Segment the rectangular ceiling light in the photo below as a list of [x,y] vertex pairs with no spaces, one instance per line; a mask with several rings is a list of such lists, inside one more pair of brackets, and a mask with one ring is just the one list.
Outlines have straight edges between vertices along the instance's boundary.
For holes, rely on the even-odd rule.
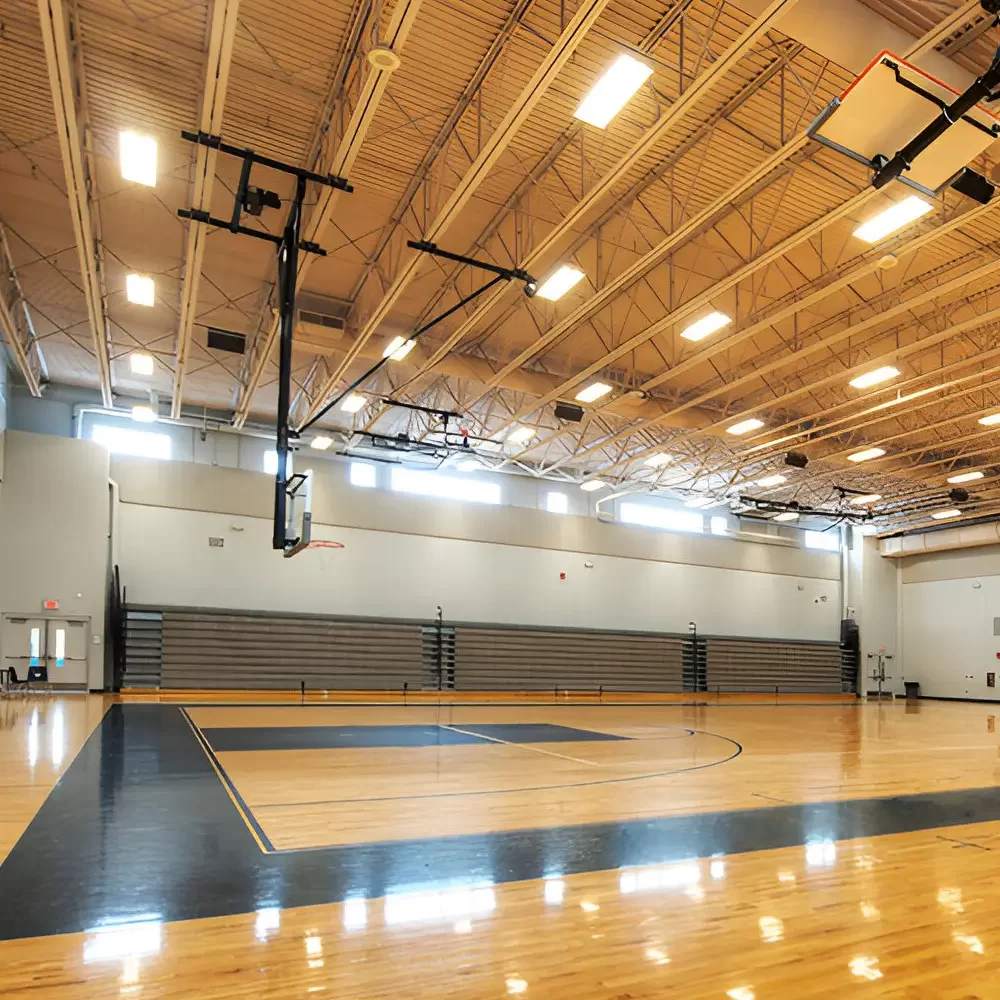
[[322,451],[328,450],[333,445],[333,439],[327,436],[320,435],[314,438],[313,439],[310,446],[314,449]]
[[786,482],[788,480],[784,475],[776,474],[760,480],[756,483],[757,486],[766,488],[780,485]]
[[789,511],[777,514],[773,518],[774,521],[783,522],[793,521],[799,519],[800,516],[798,512]]
[[943,520],[961,516],[962,512],[958,509],[949,509],[947,510],[939,511],[931,514],[931,517],[936,520]]
[[157,414],[155,410],[152,406],[144,404],[140,404],[132,407],[131,412],[132,419],[138,422],[151,423],[157,421]]
[[606,395],[612,391],[612,386],[597,381],[579,392],[575,397],[577,401],[585,403],[592,403]]
[[140,305],[151,307],[155,304],[155,286],[153,278],[135,273],[126,275],[126,295],[129,302]]
[[981,425],[988,426],[992,426],[1000,423],[1000,413],[995,413],[978,419],[978,421]]
[[685,506],[690,508],[703,509],[719,505],[720,501],[712,497],[704,496],[699,497],[693,497],[685,502]]
[[859,376],[851,380],[849,384],[853,387],[861,389],[867,388],[895,378],[901,374],[899,370],[891,366],[885,366]]
[[151,376],[154,371],[154,361],[153,356],[143,353],[134,352],[130,354],[130,368],[132,373],[144,376]]
[[931,211],[933,206],[917,196],[911,196],[896,203],[855,230],[853,235],[865,242],[873,244],[901,229]]
[[979,471],[955,475],[956,476],[948,477],[947,482],[951,484],[959,484],[979,480],[984,478],[984,473]]
[[537,297],[552,301],[556,301],[572,289],[584,276],[583,272],[569,265],[563,265],[543,282],[536,292]]
[[665,453],[657,453],[646,458],[644,464],[653,468],[659,468],[664,466],[673,461],[673,456]]
[[355,393],[350,393],[343,401],[340,406],[340,409],[348,413],[357,413],[366,406],[367,402],[366,397]]
[[535,428],[527,426],[521,426],[511,431],[507,436],[507,440],[514,444],[521,444],[525,443],[537,435]]
[[743,435],[755,430],[762,428],[764,425],[763,421],[755,418],[749,418],[732,426],[727,429],[727,433],[738,436]]
[[147,186],[155,186],[157,171],[157,141],[149,136],[140,135],[130,130],[120,131],[120,165],[123,179]]
[[395,361],[402,361],[409,353],[415,345],[414,339],[407,339],[401,336],[397,336],[392,339],[383,352],[383,358],[389,358]]
[[580,489],[589,492],[594,492],[605,487],[607,484],[600,480],[590,480],[580,484]]
[[604,129],[653,73],[653,67],[626,54],[622,54],[595,84],[576,110],[574,117],[598,128]]
[[884,449],[878,448],[871,448],[849,455],[848,460],[855,462],[863,462],[884,456],[886,453]]
[[720,312],[713,312],[698,320],[683,330],[679,336],[690,341],[699,341],[721,329],[733,321],[730,317]]
[[850,504],[862,506],[872,504],[882,499],[882,495],[878,494],[871,494],[854,497],[850,500]]

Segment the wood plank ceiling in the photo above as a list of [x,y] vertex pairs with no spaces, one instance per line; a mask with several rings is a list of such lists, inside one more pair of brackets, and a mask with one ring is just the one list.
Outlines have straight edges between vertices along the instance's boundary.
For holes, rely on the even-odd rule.
[[[346,168],[355,192],[327,204],[312,190],[306,227],[330,252],[303,270],[301,307],[345,317],[344,330],[298,329],[293,412],[302,423],[380,357],[386,343],[453,305],[480,280],[467,269],[414,255],[405,242],[432,234],[443,247],[545,275],[564,262],[582,269],[586,279],[555,304],[507,288],[460,311],[361,387],[370,403],[354,417],[335,409],[318,425],[347,447],[362,448],[358,430],[434,438],[435,418],[383,405],[386,396],[463,412],[469,432],[501,442],[484,459],[489,466],[574,481],[597,477],[614,487],[731,498],[745,491],[815,506],[833,501],[839,485],[884,496],[875,508],[881,528],[921,524],[941,496],[951,475],[982,471],[962,519],[1000,513],[999,430],[976,421],[1000,409],[1000,215],[948,191],[923,219],[873,248],[852,237],[853,229],[905,192],[872,193],[863,170],[804,138],[804,128],[857,72],[790,33],[793,0],[228,0],[16,0],[4,10],[0,52],[0,221],[33,331],[6,332],[12,353],[40,381],[95,387],[124,407],[154,391],[175,415],[208,409],[241,423],[266,424],[275,411],[274,262],[270,245],[214,230],[196,238],[175,211],[196,201],[228,216],[238,179],[232,161],[201,159],[179,130],[217,126],[227,141],[321,171]],[[952,0],[851,0],[920,55],[948,59],[964,79],[986,69],[1000,35],[975,3]],[[576,121],[573,111],[593,83],[621,51],[636,54],[654,68],[650,81],[604,131]],[[125,182],[117,162],[122,128],[156,137],[159,161],[155,188]],[[552,407],[597,380],[614,387],[577,424],[558,421]],[[678,336],[690,322],[715,309],[732,318],[730,326],[695,344]],[[152,309],[127,302],[123,287],[130,271],[154,276],[157,298]],[[246,334],[244,357],[207,348],[209,325]],[[884,364],[899,368],[899,378],[864,391],[849,387],[849,379]],[[401,66],[380,77],[368,57],[377,46],[394,48]],[[153,377],[133,375],[127,357],[138,350],[156,358]],[[736,439],[726,429],[749,416],[762,428]],[[257,182],[288,196],[287,182],[263,170]],[[810,456],[806,471],[783,465],[788,449]],[[887,454],[862,465],[846,457],[867,447]],[[751,484],[778,472],[788,480],[766,491]],[[536,433],[516,446],[505,437],[521,425]],[[278,232],[282,212],[250,222]]]

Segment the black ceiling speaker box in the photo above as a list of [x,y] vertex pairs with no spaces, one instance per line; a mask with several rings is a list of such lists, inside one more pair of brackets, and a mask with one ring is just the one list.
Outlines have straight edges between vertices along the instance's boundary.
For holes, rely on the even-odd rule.
[[803,469],[808,465],[809,461],[808,457],[804,454],[795,452],[788,452],[785,458],[785,464],[796,468]]
[[960,488],[953,488],[948,495],[950,500],[957,503],[965,503],[969,498],[969,494],[967,490]]
[[989,203],[995,193],[995,187],[982,175],[966,167],[961,172],[956,180],[951,185],[954,189],[977,203],[985,205]]
[[585,412],[583,407],[576,404],[565,402],[557,402],[554,411],[556,417],[562,420],[573,422],[580,422],[583,418]]
[[207,344],[209,348],[241,355],[245,353],[246,339],[245,335],[230,331],[209,327],[207,331]]

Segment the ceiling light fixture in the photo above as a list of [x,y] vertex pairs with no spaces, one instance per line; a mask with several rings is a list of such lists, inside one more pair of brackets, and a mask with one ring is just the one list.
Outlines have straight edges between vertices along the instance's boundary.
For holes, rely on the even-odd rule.
[[653,468],[659,468],[668,464],[675,459],[672,455],[664,453],[656,453],[646,458],[644,464]]
[[153,278],[135,273],[126,275],[126,296],[130,303],[151,307],[155,304],[155,284]]
[[738,423],[726,429],[727,433],[738,436],[743,435],[755,430],[762,428],[764,425],[763,421],[756,418],[749,418]]
[[756,485],[765,488],[779,486],[787,481],[787,477],[779,474],[774,474],[758,481]]
[[143,376],[151,376],[154,371],[154,360],[151,355],[143,353],[134,352],[129,355],[130,368],[132,373]]
[[878,458],[884,456],[886,453],[884,449],[874,447],[857,452],[848,456],[848,460],[855,462],[862,462]]
[[690,341],[699,341],[718,331],[733,321],[730,317],[720,312],[715,311],[690,325],[681,332],[680,336]]
[[978,419],[978,421],[981,425],[988,426],[993,426],[1000,423],[1000,413],[995,413]]
[[383,352],[383,358],[388,358],[395,361],[401,361],[408,355],[415,345],[415,340],[411,339],[407,339],[401,336],[397,336],[392,339]]
[[798,512],[791,511],[787,511],[778,514],[773,517],[773,520],[779,522],[788,522],[798,520],[800,516]]
[[870,387],[892,379],[897,377],[901,374],[899,370],[891,366],[884,366],[850,380],[850,385],[855,388],[862,389]]
[[948,509],[946,510],[940,511],[930,514],[931,518],[937,520],[943,520],[961,516],[962,511],[958,509]]
[[151,405],[143,404],[138,404],[131,407],[131,416],[134,421],[145,423],[151,423],[156,422],[158,418],[155,410]]
[[881,494],[870,494],[851,498],[849,502],[853,505],[863,506],[875,503],[883,498]]
[[329,449],[333,443],[333,439],[328,436],[321,435],[314,438],[313,439],[310,446],[316,450],[324,451]]
[[364,396],[355,393],[351,393],[343,401],[340,406],[340,409],[348,413],[355,414],[365,407],[368,401]]
[[612,387],[606,383],[596,382],[577,393],[575,399],[580,402],[587,403],[592,403],[606,395],[612,391]]
[[951,484],[959,484],[979,480],[984,478],[984,473],[980,471],[958,474],[948,478],[947,482]]
[[563,265],[544,281],[536,292],[537,297],[552,301],[556,301],[571,290],[584,276],[583,272],[576,268],[569,265]]
[[481,471],[483,467],[482,463],[475,459],[467,459],[458,463],[457,468],[459,472],[468,472]]
[[140,135],[130,130],[120,131],[120,163],[122,179],[148,186],[155,186],[157,173],[157,141],[149,136]]
[[536,436],[536,432],[535,428],[527,426],[521,426],[511,431],[507,436],[507,440],[513,444],[524,444],[532,438]]
[[896,203],[855,230],[853,235],[865,242],[873,244],[901,229],[931,211],[934,206],[914,195]]
[[574,117],[598,128],[604,129],[653,73],[652,67],[623,53],[595,84],[575,111]]
[[703,496],[701,497],[694,497],[686,501],[684,506],[691,508],[703,509],[718,505],[720,501],[712,497]]
[[580,489],[587,492],[594,492],[604,488],[607,484],[600,480],[590,480],[580,484]]

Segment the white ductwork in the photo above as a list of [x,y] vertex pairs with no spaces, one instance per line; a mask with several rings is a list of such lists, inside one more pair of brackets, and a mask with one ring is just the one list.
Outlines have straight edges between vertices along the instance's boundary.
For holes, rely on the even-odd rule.
[[903,558],[916,555],[1000,544],[1000,522],[979,524],[881,539],[879,543],[879,551],[882,556],[893,558]]

